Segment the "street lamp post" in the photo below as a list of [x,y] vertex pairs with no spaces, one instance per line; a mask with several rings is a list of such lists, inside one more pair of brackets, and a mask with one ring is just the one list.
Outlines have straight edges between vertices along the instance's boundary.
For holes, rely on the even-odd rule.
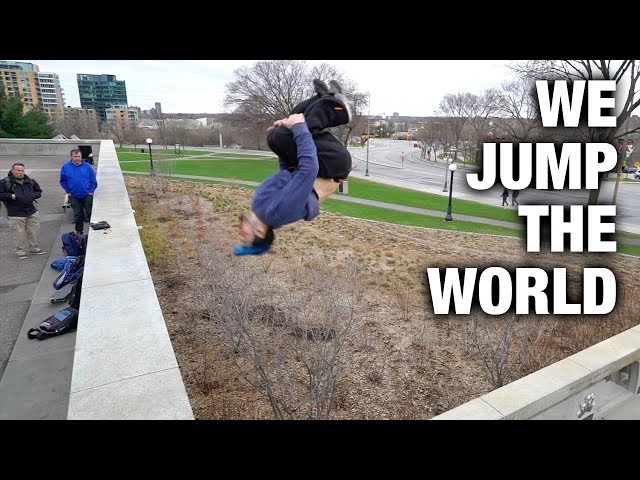
[[370,132],[370,92],[368,95],[368,104],[367,125],[367,140],[366,161],[366,167],[365,176],[369,176],[369,154]]
[[447,173],[448,171],[448,167],[450,167],[452,163],[452,159],[450,157],[446,157],[445,164],[445,168],[444,183],[443,192],[447,192],[448,191],[447,186],[447,181],[448,177]]
[[366,160],[366,167],[365,176],[369,176],[369,153],[370,133],[369,118],[367,118],[367,139]]
[[451,173],[450,185],[449,190],[449,199],[446,216],[444,218],[445,221],[449,222],[453,221],[453,218],[451,214],[452,210],[452,197],[453,177],[454,173],[457,168],[457,164],[453,163],[449,165],[449,169]]
[[148,144],[150,160],[150,176],[155,176],[155,172],[153,164],[152,155],[152,148],[151,150],[152,139],[147,137],[146,142]]

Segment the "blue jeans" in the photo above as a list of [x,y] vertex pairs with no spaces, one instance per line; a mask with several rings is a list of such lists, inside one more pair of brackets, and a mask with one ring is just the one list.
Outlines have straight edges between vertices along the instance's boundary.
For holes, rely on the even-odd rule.
[[90,220],[92,208],[93,195],[88,195],[83,198],[69,197],[69,202],[72,208],[74,214],[75,230],[78,232],[83,232],[84,214],[85,209]]

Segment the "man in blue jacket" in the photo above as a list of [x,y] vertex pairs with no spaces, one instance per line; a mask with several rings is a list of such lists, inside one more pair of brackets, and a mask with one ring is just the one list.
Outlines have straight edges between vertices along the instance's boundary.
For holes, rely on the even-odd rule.
[[70,153],[72,158],[61,167],[60,178],[60,184],[69,198],[69,202],[73,210],[74,214],[75,229],[78,234],[83,232],[84,211],[85,209],[90,220],[94,192],[98,186],[95,173],[93,167],[82,159],[82,155],[80,149],[73,149]]
[[346,148],[329,132],[324,129],[348,123],[352,119],[347,99],[341,92],[323,91],[315,81],[318,96],[299,104],[288,118],[276,121],[268,134],[268,144],[279,157],[279,171],[262,182],[256,190],[251,205],[251,210],[241,215],[238,232],[244,244],[234,248],[235,255],[257,255],[268,251],[274,239],[273,229],[301,220],[310,221],[320,213],[319,204],[335,192],[340,183],[349,173],[351,166],[351,158]]

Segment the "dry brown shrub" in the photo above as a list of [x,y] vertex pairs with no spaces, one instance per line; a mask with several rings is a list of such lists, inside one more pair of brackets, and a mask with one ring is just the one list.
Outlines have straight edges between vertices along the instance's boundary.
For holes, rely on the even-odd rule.
[[[486,359],[499,358],[506,346],[499,334],[510,330],[508,355],[501,371],[499,361],[493,361],[503,383],[543,367],[640,323],[636,282],[640,259],[621,255],[527,253],[520,239],[385,224],[324,212],[312,222],[302,222],[279,229],[271,252],[254,258],[234,257],[230,252],[237,239],[235,230],[239,213],[249,207],[252,191],[236,186],[172,182],[157,204],[148,193],[148,178],[126,178],[134,209],[147,200],[147,221],[157,224],[167,246],[166,253],[150,266],[159,299],[194,412],[201,419],[274,418],[274,410],[283,418],[325,418],[350,419],[429,418],[494,389]],[[501,266],[508,269],[534,265],[545,269],[564,266],[569,270],[569,291],[580,294],[582,268],[601,264],[614,270],[618,283],[617,309],[605,316],[519,315],[511,326],[485,315],[475,318],[476,333],[471,332],[474,316],[433,315],[424,273],[427,267]],[[337,370],[319,364],[319,359],[331,358],[335,332],[316,313],[326,308],[325,319],[345,319],[330,312],[344,312],[343,303],[319,300],[354,290],[340,281],[349,265],[356,265],[360,291],[355,304],[353,329],[339,350]],[[239,312],[255,338],[278,340],[277,346],[258,344],[253,358],[249,353],[247,339],[240,341],[240,356],[228,348],[235,338],[227,333],[225,341],[220,326],[226,321],[216,309],[222,301],[225,310]],[[220,272],[227,279],[216,287],[215,297],[206,291]],[[321,295],[319,289],[337,282],[334,289]],[[225,291],[231,296],[214,302]],[[257,386],[250,385],[239,369]],[[264,375],[255,369],[264,364]]]

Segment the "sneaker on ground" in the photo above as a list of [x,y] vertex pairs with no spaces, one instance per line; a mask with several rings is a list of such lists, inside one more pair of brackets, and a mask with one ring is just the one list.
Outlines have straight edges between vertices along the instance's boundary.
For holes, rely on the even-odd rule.
[[46,252],[40,249],[36,249],[38,250],[34,250],[30,251],[31,254],[40,255],[42,255],[46,253]]
[[16,256],[18,257],[16,258],[23,260],[28,258],[28,256],[24,254],[20,254]]

